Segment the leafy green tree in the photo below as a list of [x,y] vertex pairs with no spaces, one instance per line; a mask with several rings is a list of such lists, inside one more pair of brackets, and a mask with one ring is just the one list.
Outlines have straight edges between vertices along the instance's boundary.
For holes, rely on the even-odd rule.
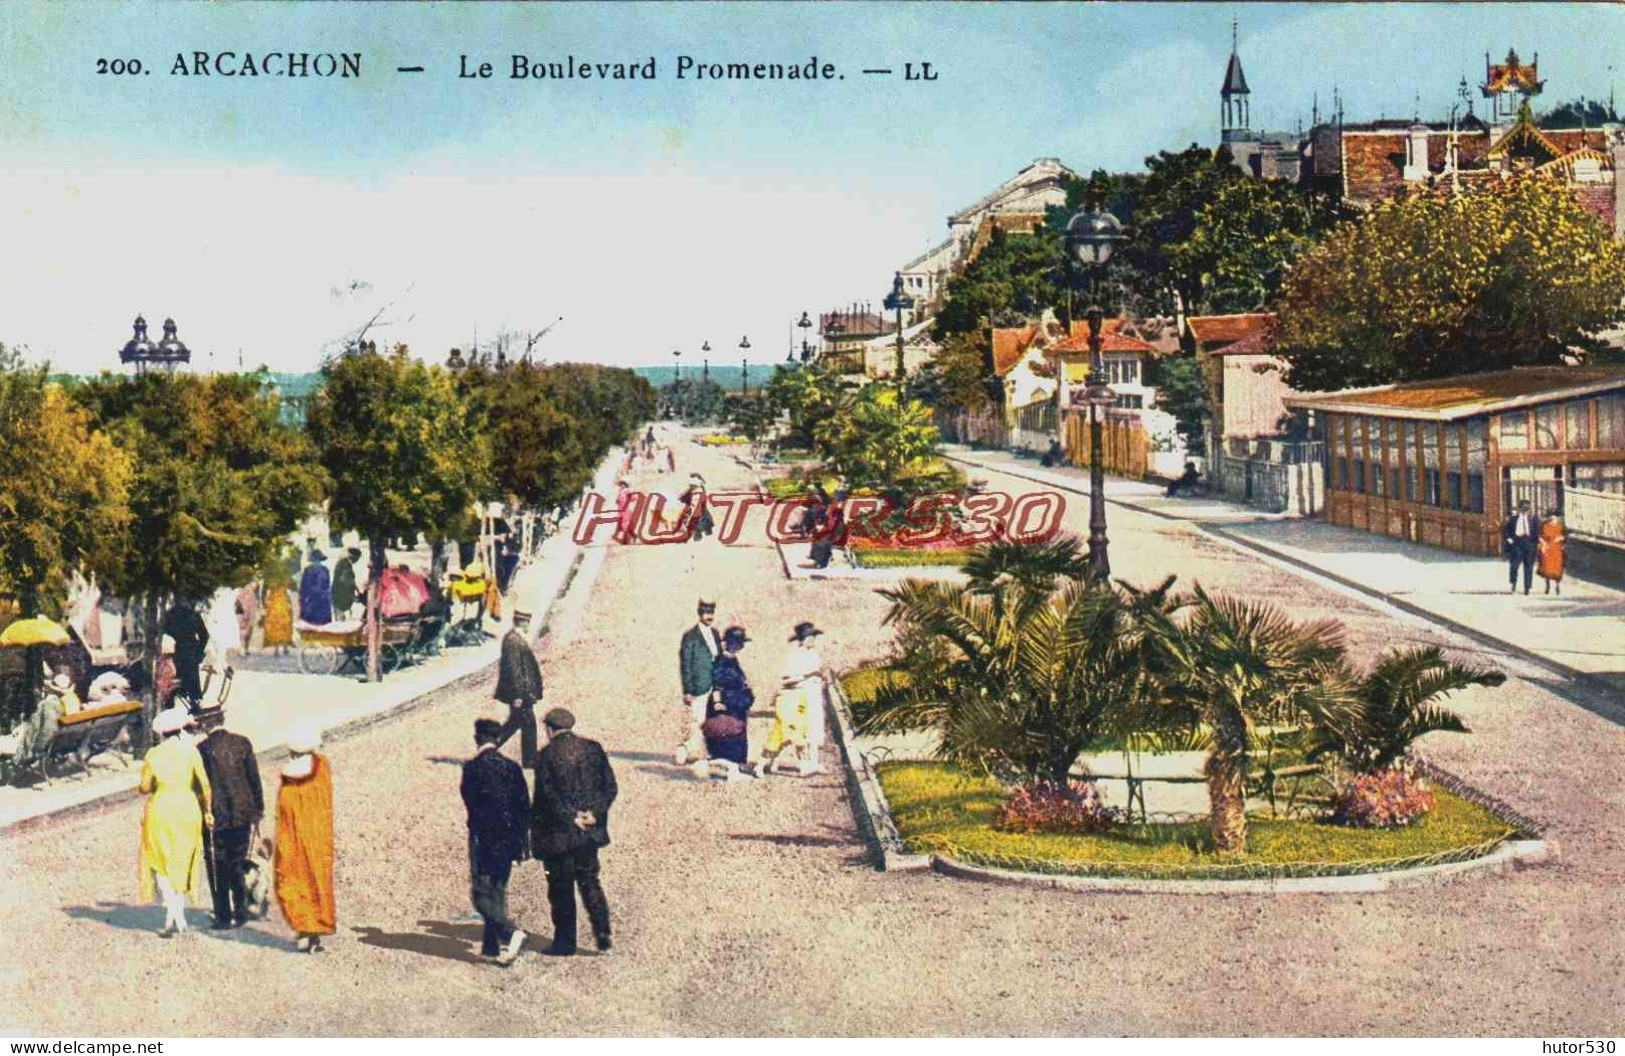
[[473,528],[475,503],[493,493],[490,446],[481,421],[443,369],[410,359],[403,345],[390,354],[354,354],[331,361],[323,369],[324,380],[307,409],[306,429],[333,483],[328,516],[337,530],[354,529],[370,542],[370,575],[367,593],[368,675],[379,680],[378,582],[386,563],[385,542],[390,538],[421,532],[442,540],[462,538]]
[[1210,804],[1210,823],[1215,850],[1222,855],[1244,854],[1246,843],[1245,785],[1256,724],[1307,723],[1321,730],[1346,727],[1359,708],[1352,689],[1341,676],[1343,651],[1340,629],[1332,620],[1300,625],[1271,605],[1210,595],[1200,587],[1171,607],[1157,596],[1137,605],[1136,617],[1150,637],[1150,664],[1168,717],[1153,725],[1206,727],[1210,732],[1205,766]]
[[1069,274],[1061,236],[1055,227],[1046,223],[1030,234],[1010,233],[995,227],[986,245],[964,271],[948,280],[947,293],[933,325],[933,336],[940,342],[956,335],[976,334],[988,326],[1015,326],[1065,304]]
[[1571,129],[1585,127],[1594,129],[1606,123],[1617,123],[1620,119],[1611,104],[1605,104],[1597,100],[1578,99],[1563,103],[1544,114],[1538,121],[1538,127],[1545,129]]
[[1135,604],[1125,593],[1065,574],[1082,563],[1074,540],[1071,561],[1060,551],[1000,542],[979,548],[964,584],[910,580],[878,592],[893,604],[884,621],[898,628],[899,654],[871,700],[855,705],[859,733],[870,735],[930,730],[939,733],[938,756],[969,771],[1009,780],[1065,782],[1079,755],[1144,709],[1141,698],[1154,687],[1147,677],[1143,636],[1134,620]]
[[887,488],[897,485],[907,471],[923,469],[936,451],[939,437],[928,408],[915,401],[904,401],[890,386],[870,385],[861,391],[848,413],[825,418],[814,431],[818,444],[841,475],[850,482],[878,484]]
[[1433,731],[1470,732],[1459,715],[1434,703],[1439,698],[1473,686],[1500,687],[1507,679],[1503,672],[1449,662],[1437,646],[1393,650],[1384,654],[1370,673],[1358,680],[1356,693],[1362,705],[1359,721],[1346,728],[1319,730],[1307,756],[1312,759],[1334,752],[1355,770],[1370,773],[1394,766],[1420,736]]
[[205,598],[221,587],[243,586],[271,561],[323,497],[329,480],[304,435],[279,420],[277,405],[254,375],[142,375],[129,378],[105,374],[68,390],[89,415],[89,427],[107,432],[130,457],[133,473],[129,487],[129,526],[123,537],[122,560],[96,569],[103,586],[116,595],[145,598],[147,662],[156,661],[160,610],[168,597]]
[[744,436],[754,445],[771,431],[777,416],[771,397],[764,391],[747,396],[734,395],[728,399],[728,415],[731,429],[738,435]]
[[1206,438],[1205,423],[1213,414],[1210,402],[1210,391],[1199,362],[1194,352],[1183,352],[1152,361],[1147,371],[1146,383],[1157,388],[1157,406],[1175,417],[1177,431],[1184,440],[1188,452],[1199,455],[1205,453]]
[[853,397],[851,391],[843,386],[840,377],[820,363],[813,363],[797,369],[777,367],[768,383],[767,390],[773,406],[788,418],[788,427],[783,443],[792,447],[811,448],[818,447],[817,429],[821,424],[849,413]]
[[131,519],[128,500],[132,470],[130,454],[117,446],[106,432],[93,428],[90,414],[47,378],[46,368],[22,369],[20,358],[0,344],[0,485],[0,569],[0,591],[15,596],[23,614],[61,618],[69,579],[74,570],[99,574],[104,578],[122,563],[124,538]]
[[1283,288],[1275,347],[1290,365],[1286,381],[1300,390],[1332,390],[1560,362],[1570,348],[1595,348],[1593,335],[1625,318],[1625,250],[1604,226],[1578,206],[1560,179],[1533,173],[1460,196],[1441,190],[1389,200],[1358,222],[1344,224],[1296,264]]

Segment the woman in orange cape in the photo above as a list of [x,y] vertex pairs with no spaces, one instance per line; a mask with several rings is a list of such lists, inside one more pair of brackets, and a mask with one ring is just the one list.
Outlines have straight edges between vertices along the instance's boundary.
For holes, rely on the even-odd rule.
[[306,732],[289,738],[290,759],[284,767],[278,795],[274,858],[275,893],[283,914],[298,937],[296,945],[301,952],[318,952],[321,948],[320,936],[335,933],[336,921],[333,878],[334,864],[332,789],[329,762],[315,751],[320,741],[320,732]]
[[1547,595],[1555,589],[1557,594],[1561,595],[1561,582],[1564,574],[1566,530],[1558,510],[1554,508],[1547,511],[1547,518],[1542,522],[1538,536],[1537,572],[1545,581]]

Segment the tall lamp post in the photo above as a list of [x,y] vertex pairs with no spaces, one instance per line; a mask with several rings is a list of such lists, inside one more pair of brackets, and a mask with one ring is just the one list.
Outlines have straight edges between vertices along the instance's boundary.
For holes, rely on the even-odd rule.
[[811,348],[807,338],[807,331],[814,325],[810,319],[808,312],[804,310],[796,325],[802,331],[801,350],[801,357],[800,362],[805,363],[810,361],[811,355]]
[[747,335],[742,337],[741,341],[738,346],[742,353],[742,395],[748,396],[749,392],[748,385],[748,352],[751,347]]
[[703,342],[701,347],[702,357],[702,382],[708,381],[708,355],[711,350],[708,340]]
[[[1102,343],[1103,309],[1096,303],[1087,308],[1090,362],[1086,400],[1089,406],[1091,488],[1088,548],[1088,560],[1091,578],[1098,582],[1106,582],[1110,576],[1104,489],[1104,471],[1102,449],[1102,419],[1113,398],[1112,390],[1105,384],[1102,366]],[[1071,218],[1064,241],[1069,252],[1088,273],[1096,273],[1108,263],[1116,243],[1122,239],[1121,225],[1116,217],[1102,209],[1099,193],[1094,192],[1085,210]],[[1063,363],[1059,385],[1066,385]]]
[[680,362],[681,350],[675,350],[671,353],[674,358],[675,372],[674,382],[680,382]]
[[884,299],[883,306],[896,311],[897,330],[895,371],[899,394],[903,391],[906,376],[902,316],[903,311],[914,307],[914,298],[905,292],[903,278],[899,270],[895,275],[891,293]]

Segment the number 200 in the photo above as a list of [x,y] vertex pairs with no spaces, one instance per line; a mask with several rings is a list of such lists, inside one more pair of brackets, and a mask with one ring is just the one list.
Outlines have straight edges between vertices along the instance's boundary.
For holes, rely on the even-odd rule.
[[112,59],[100,58],[96,60],[97,74],[132,75],[143,73],[143,63],[138,59]]

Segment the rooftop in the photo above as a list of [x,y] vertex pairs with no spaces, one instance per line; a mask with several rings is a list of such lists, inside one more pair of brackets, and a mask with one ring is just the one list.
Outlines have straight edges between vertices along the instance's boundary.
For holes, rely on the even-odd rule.
[[1625,368],[1544,366],[1514,369],[1426,381],[1404,383],[1334,393],[1293,395],[1285,398],[1287,407],[1330,412],[1363,413],[1389,417],[1451,421],[1564,399],[1625,390]]
[[[1141,339],[1119,332],[1126,322],[1122,319],[1107,319],[1102,322],[1102,353],[1137,353],[1152,355],[1158,350]],[[1056,353],[1089,353],[1089,337],[1087,323],[1084,319],[1073,322],[1071,335],[1050,346],[1045,352],[1046,356]]]
[[1275,313],[1244,313],[1212,316],[1187,317],[1186,324],[1198,346],[1205,351],[1212,351],[1208,346],[1220,346],[1236,342],[1263,332],[1272,327],[1277,319]]

